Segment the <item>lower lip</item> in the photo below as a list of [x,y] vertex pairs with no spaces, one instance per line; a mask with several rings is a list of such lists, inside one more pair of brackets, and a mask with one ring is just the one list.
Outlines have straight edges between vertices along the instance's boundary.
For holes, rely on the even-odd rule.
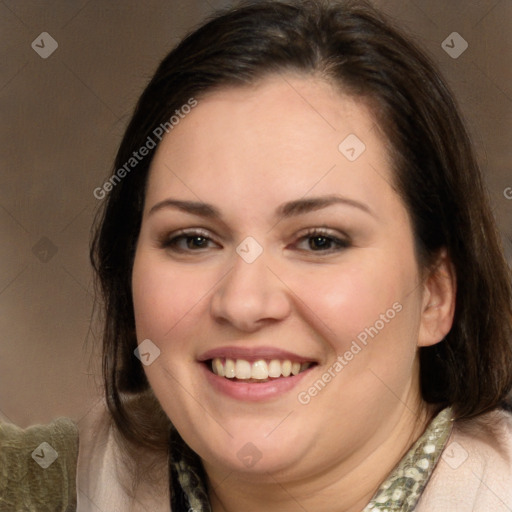
[[236,381],[223,377],[218,376],[208,369],[206,364],[201,363],[200,365],[208,381],[214,389],[232,398],[245,401],[253,401],[255,402],[267,400],[278,397],[293,389],[303,378],[303,377],[313,369],[312,367],[294,376],[284,377],[266,382],[262,383],[252,383]]

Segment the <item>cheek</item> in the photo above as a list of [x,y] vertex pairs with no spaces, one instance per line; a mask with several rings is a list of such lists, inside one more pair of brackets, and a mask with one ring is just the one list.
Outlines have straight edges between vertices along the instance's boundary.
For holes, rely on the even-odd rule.
[[[191,337],[198,337],[198,317],[206,314],[208,292],[212,287],[205,273],[169,264],[168,260],[152,251],[142,248],[136,252],[132,276],[132,290],[137,338],[139,342],[149,338],[160,350],[159,356],[152,364],[142,367],[155,394],[169,418],[178,426],[183,421],[191,421],[184,408],[188,401],[189,395],[182,390],[188,390],[195,394],[192,376],[195,372],[195,359],[191,350]],[[193,416],[201,413],[194,410],[192,402]]]
[[[333,422],[339,422],[341,416],[354,417],[354,410],[362,403],[368,404],[367,411],[377,412],[396,406],[396,396],[409,387],[413,373],[419,317],[417,313],[417,296],[411,293],[411,284],[415,276],[414,260],[402,259],[403,264],[392,267],[386,263],[387,258],[373,254],[372,258],[355,257],[350,263],[324,273],[308,274],[304,273],[302,278],[296,280],[297,292],[305,304],[301,314],[308,324],[323,337],[329,347],[323,376],[330,380],[326,389],[313,402],[318,411],[331,411],[327,414]],[[359,424],[371,423],[365,412],[360,410]],[[303,386],[304,392],[318,385],[314,379]]]
[[[207,275],[196,268],[172,265],[162,257],[151,253],[142,249],[136,253],[132,277],[132,289],[137,335],[139,340],[146,338],[154,339],[157,344],[169,338],[176,331],[182,329],[199,310],[203,308],[212,285]],[[179,344],[180,338],[173,336]]]
[[405,276],[393,272],[389,267],[385,268],[379,264],[378,257],[366,260],[353,261],[342,264],[336,269],[332,267],[326,271],[302,275],[300,280],[297,280],[298,294],[311,311],[311,316],[316,316],[324,325],[326,331],[332,331],[339,349],[344,348],[348,338],[355,339],[359,333],[378,322],[378,327],[382,325],[381,315],[395,320],[397,310],[404,296],[402,282],[406,282]]
[[328,346],[327,364],[334,372],[336,376],[332,394],[326,394],[322,400],[336,400],[340,392],[349,393],[355,400],[349,402],[353,404],[372,396],[378,404],[378,398],[389,393],[381,381],[386,382],[393,389],[402,389],[410,379],[415,356],[419,320],[416,294],[410,293],[416,274],[414,258],[396,256],[401,264],[389,265],[389,251],[376,252],[369,251],[367,258],[356,253],[337,267],[313,274],[305,274],[296,281],[297,293],[307,306],[303,310],[303,316],[326,341]]

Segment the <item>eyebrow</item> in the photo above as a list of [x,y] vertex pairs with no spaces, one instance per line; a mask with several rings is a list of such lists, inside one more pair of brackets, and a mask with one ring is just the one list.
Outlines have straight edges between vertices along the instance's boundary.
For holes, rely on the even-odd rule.
[[221,216],[220,211],[212,205],[203,202],[187,201],[171,199],[166,199],[156,204],[150,209],[149,214],[150,215],[165,208],[175,208],[188,213],[207,218],[220,218]]
[[336,204],[341,204],[357,208],[375,217],[376,217],[375,213],[364,203],[348,198],[336,195],[327,195],[329,196],[324,196],[308,198],[303,198],[286,203],[279,207],[277,211],[279,217],[286,218],[296,215],[300,215],[314,211]]
[[[352,199],[335,195],[307,198],[303,198],[285,203],[277,208],[276,215],[279,218],[288,218],[293,216],[305,214],[310,212],[325,208],[332,205],[341,204],[356,208],[375,217],[375,213],[365,204]],[[169,198],[162,201],[154,205],[149,211],[149,215],[166,208],[175,208],[187,213],[207,218],[222,218],[221,213],[215,206],[202,202],[178,200]]]

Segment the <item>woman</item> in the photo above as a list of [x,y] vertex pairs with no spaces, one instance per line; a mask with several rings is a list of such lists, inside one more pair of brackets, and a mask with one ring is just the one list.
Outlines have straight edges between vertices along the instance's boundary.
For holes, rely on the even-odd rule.
[[77,481],[79,510],[170,510],[227,511],[512,510],[511,418],[506,401],[512,387],[511,303],[510,277],[471,145],[450,92],[426,56],[363,2],[299,2],[258,2],[227,11],[197,29],[166,57],[140,99],[120,147],[112,176],[96,194],[109,194],[91,251],[105,300],[104,369],[107,413],[92,414],[80,427]]

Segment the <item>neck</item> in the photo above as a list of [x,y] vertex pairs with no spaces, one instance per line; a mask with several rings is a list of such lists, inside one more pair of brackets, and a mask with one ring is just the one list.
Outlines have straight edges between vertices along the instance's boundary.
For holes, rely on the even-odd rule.
[[403,407],[398,415],[397,421],[391,422],[379,431],[379,438],[367,443],[363,448],[349,457],[326,468],[320,473],[302,478],[291,478],[278,474],[250,475],[227,471],[205,465],[208,478],[210,499],[213,512],[235,512],[241,509],[250,512],[265,510],[269,512],[291,512],[299,509],[326,512],[334,510],[341,512],[360,512],[368,503],[381,484],[414,443],[422,434],[434,415],[436,408],[422,403],[416,415],[407,407]]

